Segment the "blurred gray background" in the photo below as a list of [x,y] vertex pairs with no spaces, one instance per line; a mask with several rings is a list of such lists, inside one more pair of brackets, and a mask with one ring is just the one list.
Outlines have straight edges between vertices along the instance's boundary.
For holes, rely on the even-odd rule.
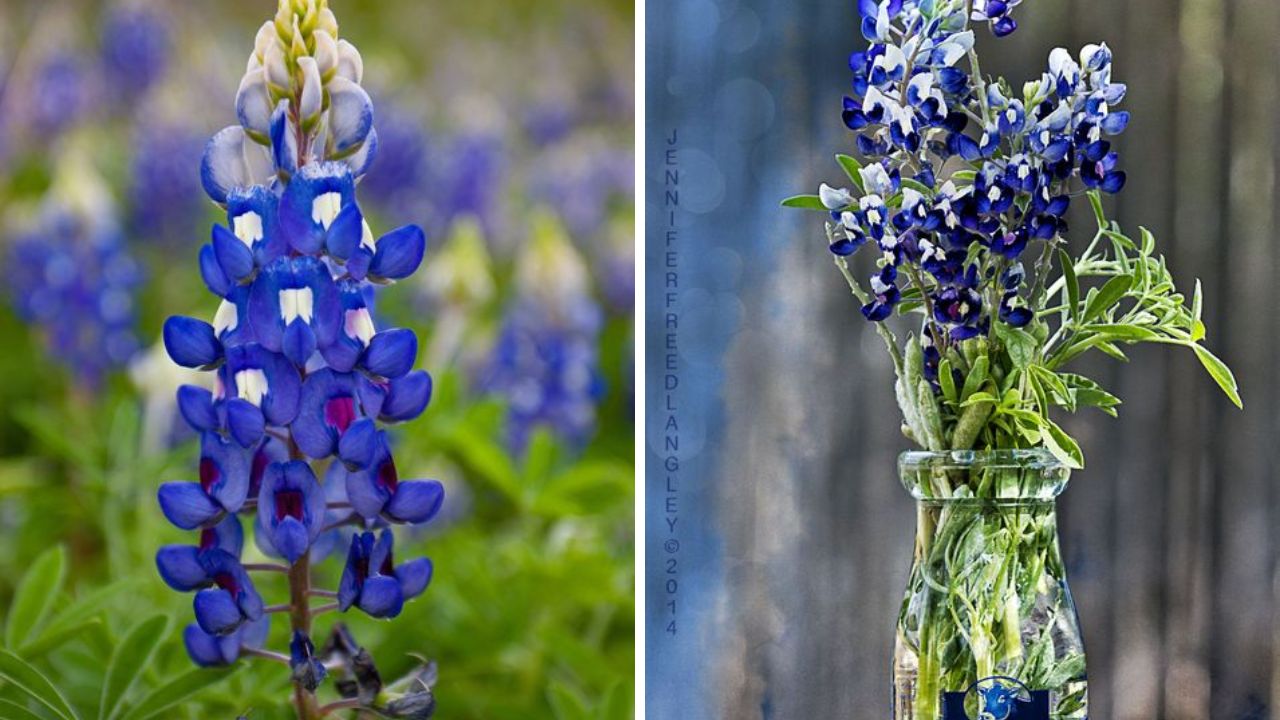
[[[651,471],[662,457],[657,413],[650,411],[648,666],[651,718],[884,718],[889,710],[891,635],[911,553],[914,508],[895,478],[895,457],[905,446],[890,389],[891,367],[829,260],[815,215],[777,209],[779,198],[843,179],[831,155],[852,149],[838,112],[848,83],[847,54],[862,44],[853,0],[689,0],[649,3],[649,408],[658,407],[658,226],[661,208],[660,137],[680,127],[685,200],[683,210],[681,364],[700,381],[677,397],[694,417],[680,507],[696,531],[682,541],[683,634],[661,634],[661,478]],[[1050,48],[1105,40],[1115,52],[1115,80],[1128,83],[1132,124],[1117,144],[1130,180],[1112,212],[1128,230],[1152,229],[1186,292],[1202,277],[1210,344],[1237,372],[1247,409],[1235,411],[1188,353],[1138,348],[1127,365],[1093,359],[1081,367],[1125,400],[1119,421],[1091,413],[1065,419],[1088,457],[1062,501],[1062,544],[1086,634],[1093,718],[1120,720],[1254,720],[1280,716],[1280,578],[1277,574],[1276,390],[1277,134],[1280,130],[1280,2],[1268,0],[1027,0],[1016,14],[1022,29],[1003,42],[980,36],[984,70],[1018,81],[1040,75]]]

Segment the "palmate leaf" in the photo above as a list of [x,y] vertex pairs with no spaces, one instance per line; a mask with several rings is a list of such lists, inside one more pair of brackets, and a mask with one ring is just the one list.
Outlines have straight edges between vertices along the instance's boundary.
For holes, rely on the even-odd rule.
[[121,709],[121,702],[151,658],[158,644],[167,633],[169,619],[166,615],[156,614],[137,624],[117,645],[108,664],[103,684],[99,707],[99,720],[115,720]]
[[66,572],[65,550],[59,545],[44,552],[34,561],[18,585],[5,624],[5,646],[11,649],[17,649],[41,629],[55,601],[61,592]]
[[66,699],[47,677],[21,658],[9,651],[0,650],[0,678],[4,678],[17,689],[51,711],[61,720],[78,720],[78,716]]

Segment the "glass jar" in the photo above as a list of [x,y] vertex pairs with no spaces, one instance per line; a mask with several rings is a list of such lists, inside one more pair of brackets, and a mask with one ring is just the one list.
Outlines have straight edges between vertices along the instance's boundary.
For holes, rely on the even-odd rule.
[[1056,520],[1056,499],[1068,482],[1069,470],[1044,449],[906,453],[899,458],[900,480],[917,501],[917,526],[914,559],[897,626],[893,669],[895,720],[1063,720],[1088,718],[1084,642],[1060,554]]

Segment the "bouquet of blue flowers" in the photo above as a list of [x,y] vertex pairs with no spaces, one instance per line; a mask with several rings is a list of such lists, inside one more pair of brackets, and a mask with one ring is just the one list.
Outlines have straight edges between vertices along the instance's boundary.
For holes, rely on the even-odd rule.
[[[1112,53],[1105,44],[1087,45],[1077,56],[1060,47],[1051,52],[1044,75],[1015,89],[1008,80],[983,76],[975,49],[974,23],[988,23],[996,36],[1011,34],[1017,26],[1010,13],[1018,3],[994,0],[861,0],[859,4],[868,49],[851,54],[852,94],[844,99],[843,122],[853,132],[858,156],[837,155],[852,187],[821,186],[818,194],[789,197],[783,205],[827,213],[826,243],[868,320],[876,323],[894,363],[906,437],[933,451],[1044,446],[1072,468],[1084,461],[1077,443],[1050,417],[1051,410],[1096,407],[1113,415],[1120,401],[1093,381],[1064,368],[1090,349],[1124,360],[1123,345],[1148,342],[1190,347],[1233,402],[1241,403],[1234,379],[1226,365],[1204,347],[1199,284],[1190,302],[1177,289],[1148,230],[1133,238],[1104,216],[1102,197],[1122,190],[1126,180],[1110,138],[1126,130],[1130,114],[1118,109],[1127,87],[1111,80]],[[1080,195],[1087,196],[1098,224],[1084,252],[1074,256],[1067,248],[1067,210]],[[849,262],[859,251],[876,256],[876,270],[865,284],[855,277]],[[919,329],[902,342],[886,322],[893,316],[918,318]]]
[[[1234,404],[1242,403],[1230,369],[1205,346],[1199,283],[1190,299],[1179,292],[1150,231],[1128,234],[1104,215],[1103,196],[1121,191],[1127,179],[1110,139],[1126,130],[1130,114],[1119,109],[1127,87],[1112,80],[1112,52],[1105,44],[1089,44],[1077,54],[1055,48],[1042,75],[1018,87],[1003,78],[983,75],[975,48],[975,26],[987,25],[996,37],[1016,31],[1015,0],[859,0],[861,29],[869,47],[851,54],[852,93],[843,100],[843,122],[853,134],[856,155],[836,155],[850,185],[786,199],[784,206],[820,211],[828,217],[824,240],[867,320],[873,322],[893,361],[903,434],[923,450],[902,456],[902,481],[919,502],[915,563],[901,610],[894,658],[895,718],[1010,717],[1014,706],[1031,708],[1016,717],[1085,718],[1088,712],[1083,646],[1058,547],[1053,501],[1084,457],[1078,443],[1056,422],[1052,413],[1094,407],[1114,416],[1120,400],[1096,382],[1069,369],[1072,361],[1093,350],[1124,360],[1126,344],[1157,343],[1188,347]],[[1083,195],[1097,223],[1082,252],[1072,253],[1067,242],[1069,207]],[[860,281],[851,264],[859,252],[875,261],[868,282]],[[890,323],[895,317],[910,320],[904,341]]]

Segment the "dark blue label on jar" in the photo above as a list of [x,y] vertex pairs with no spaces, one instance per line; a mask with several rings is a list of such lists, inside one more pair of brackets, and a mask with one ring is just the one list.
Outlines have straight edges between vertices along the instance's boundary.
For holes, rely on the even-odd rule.
[[[993,677],[980,680],[964,692],[943,693],[943,720],[1049,720],[1049,690],[1031,690],[1015,679],[1004,677]],[[974,708],[973,713],[967,708]]]

